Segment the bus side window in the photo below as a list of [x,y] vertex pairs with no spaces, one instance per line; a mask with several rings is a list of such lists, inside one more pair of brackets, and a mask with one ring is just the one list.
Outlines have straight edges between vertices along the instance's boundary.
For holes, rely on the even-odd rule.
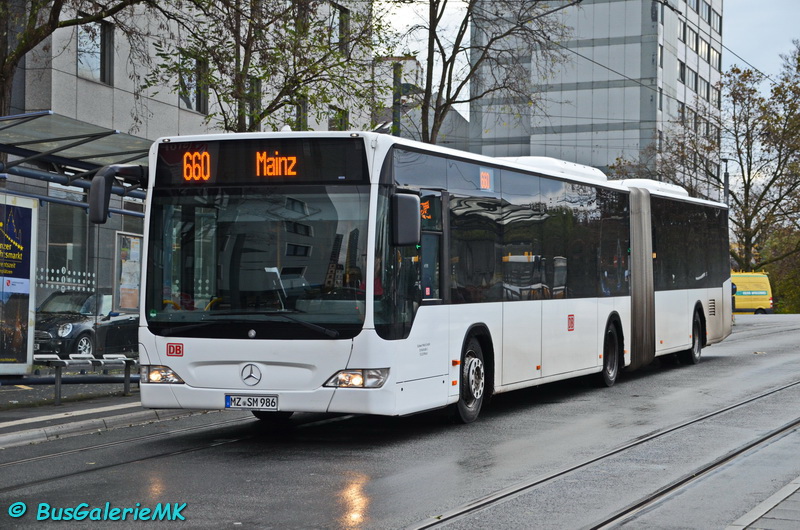
[[423,191],[420,210],[422,231],[420,261],[421,259],[421,299],[426,300],[441,300],[440,267],[442,247],[441,243],[443,227],[442,214],[442,200],[440,192],[433,192]]

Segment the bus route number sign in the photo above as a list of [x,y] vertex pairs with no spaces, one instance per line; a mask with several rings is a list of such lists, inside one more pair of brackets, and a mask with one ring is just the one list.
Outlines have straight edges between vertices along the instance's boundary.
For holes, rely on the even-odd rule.
[[255,395],[225,395],[225,408],[230,409],[263,410],[270,410],[274,411],[278,410],[278,395],[265,395],[261,396]]
[[186,151],[183,156],[183,179],[186,181],[208,181],[211,175],[211,163],[210,154],[206,151]]

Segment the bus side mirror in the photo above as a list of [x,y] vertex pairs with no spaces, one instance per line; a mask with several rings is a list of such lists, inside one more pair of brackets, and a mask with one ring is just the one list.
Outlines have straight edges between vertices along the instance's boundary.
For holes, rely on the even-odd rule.
[[110,197],[116,176],[119,176],[140,186],[146,185],[146,168],[138,165],[111,165],[100,168],[93,178],[91,184],[89,195],[89,218],[91,223],[98,224],[104,224],[107,220],[109,213],[109,207]]
[[392,201],[391,205],[392,215],[393,244],[397,246],[418,245],[421,240],[421,230],[420,197],[414,194],[399,193],[392,196]]
[[100,169],[96,175],[92,179],[89,195],[89,218],[91,223],[96,224],[104,224],[108,219],[110,197],[116,173],[113,169],[113,166],[107,166]]

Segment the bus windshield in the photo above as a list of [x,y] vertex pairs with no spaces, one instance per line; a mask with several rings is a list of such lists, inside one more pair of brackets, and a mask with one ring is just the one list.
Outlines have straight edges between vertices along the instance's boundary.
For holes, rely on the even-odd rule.
[[158,335],[232,338],[293,338],[316,339],[352,337],[360,331],[364,320],[365,297],[364,280],[369,189],[366,185],[276,185],[241,187],[206,187],[198,189],[155,188],[151,212],[145,316],[150,330]]

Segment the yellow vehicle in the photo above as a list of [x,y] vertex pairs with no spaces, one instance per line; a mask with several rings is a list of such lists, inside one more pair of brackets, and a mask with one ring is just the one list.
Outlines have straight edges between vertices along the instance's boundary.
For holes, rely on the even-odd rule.
[[772,293],[768,275],[764,272],[732,272],[730,276],[735,287],[734,296],[734,312],[745,314],[765,314],[774,312]]

